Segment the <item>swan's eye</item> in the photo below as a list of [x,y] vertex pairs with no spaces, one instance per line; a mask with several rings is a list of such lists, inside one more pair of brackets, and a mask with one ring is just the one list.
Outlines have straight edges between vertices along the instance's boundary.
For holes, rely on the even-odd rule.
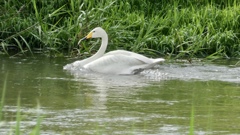
[[95,31],[92,32],[95,33]]

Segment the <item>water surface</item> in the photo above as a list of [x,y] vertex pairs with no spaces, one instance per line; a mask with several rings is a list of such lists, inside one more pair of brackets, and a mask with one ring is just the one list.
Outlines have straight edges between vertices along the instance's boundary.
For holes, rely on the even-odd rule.
[[[0,61],[0,90],[3,86],[3,83],[7,75],[7,89],[5,99],[5,105],[3,109],[4,118],[0,125],[0,134],[8,134],[14,132],[14,128],[16,124],[17,100],[19,96],[21,100],[21,106],[20,110],[22,118],[21,123],[21,132],[25,134],[30,133],[36,124],[38,116],[43,117],[41,124],[41,134],[180,134],[188,134],[192,125],[196,134],[240,134],[240,77],[240,65],[235,65],[238,61],[198,62],[192,64],[181,62],[164,63],[155,69],[146,71],[139,75],[129,76],[104,75],[100,74],[74,71],[70,72],[63,71],[62,66],[73,61],[66,58],[50,58],[43,56],[37,56],[29,58],[10,58],[1,56]],[[191,120],[194,121],[191,125]]]

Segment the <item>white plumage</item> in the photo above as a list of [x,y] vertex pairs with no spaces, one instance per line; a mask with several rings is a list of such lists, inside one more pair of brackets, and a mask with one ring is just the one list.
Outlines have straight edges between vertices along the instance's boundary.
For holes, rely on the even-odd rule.
[[106,32],[102,28],[98,27],[94,29],[85,37],[86,39],[93,38],[101,38],[102,42],[100,47],[96,54],[86,59],[74,62],[65,66],[64,67],[65,70],[71,70],[71,69],[79,67],[84,68],[88,70],[100,73],[111,74],[136,74],[144,70],[144,69],[148,69],[153,67],[157,64],[164,61],[164,59],[162,58],[152,59],[136,53],[128,51],[122,50],[117,50],[109,52],[105,54],[104,54],[106,50],[108,43],[108,36]]

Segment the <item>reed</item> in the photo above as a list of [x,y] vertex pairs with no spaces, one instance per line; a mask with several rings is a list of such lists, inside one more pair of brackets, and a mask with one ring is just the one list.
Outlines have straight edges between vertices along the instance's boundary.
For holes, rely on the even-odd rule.
[[16,120],[15,133],[16,135],[20,135],[21,134],[20,127],[21,123],[20,125],[22,117],[21,115],[21,111],[20,108],[21,110],[20,103],[20,97],[19,95],[17,102],[17,107]]
[[194,111],[194,107],[192,104],[191,111],[190,124],[189,128],[190,126],[189,131],[189,135],[194,135],[194,117],[195,117],[194,113],[195,109]]
[[4,80],[2,92],[2,95],[0,105],[0,121],[4,120],[3,119],[3,110],[5,98],[6,92],[7,83],[8,71]]
[[33,53],[37,50],[41,50],[42,53],[49,54],[62,54],[67,51],[69,55],[82,54],[90,51],[95,52],[97,48],[89,49],[93,47],[85,44],[91,43],[83,43],[84,48],[77,45],[77,41],[88,33],[93,28],[97,26],[101,26],[109,32],[110,42],[109,50],[118,49],[124,49],[152,56],[157,56],[162,55],[171,58],[180,58],[187,57],[192,58],[196,57],[213,58],[219,58],[240,57],[239,39],[240,23],[240,2],[236,0],[214,0],[194,1],[186,0],[168,1],[142,0],[135,0],[131,1],[123,0],[111,0],[105,1],[101,0],[75,1],[71,0],[67,1],[62,0],[49,2],[45,1],[27,0],[23,0],[23,2],[13,1],[1,2],[0,11],[4,13],[0,17],[0,33],[1,37],[0,42],[1,50],[7,53],[12,49],[16,49],[24,54],[27,50]]

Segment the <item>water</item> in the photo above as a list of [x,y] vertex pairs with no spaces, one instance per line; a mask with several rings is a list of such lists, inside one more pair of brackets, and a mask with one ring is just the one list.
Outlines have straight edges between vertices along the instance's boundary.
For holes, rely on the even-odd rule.
[[[34,128],[37,122],[37,117],[42,117],[41,126],[41,134],[146,134],[188,134],[192,125],[195,134],[240,134],[240,76],[240,69],[239,65],[235,65],[238,61],[220,61],[212,63],[195,62],[192,64],[181,62],[164,63],[155,69],[146,71],[139,75],[129,76],[122,76],[106,75],[82,72],[74,72],[70,73],[62,70],[63,65],[73,62],[64,58],[49,58],[42,56],[37,56],[33,58],[9,58],[1,56],[0,63],[0,89],[2,89],[4,81],[7,75],[7,89],[5,99],[5,105],[2,112],[4,116],[0,124],[0,134],[6,134],[13,133],[16,125],[17,101],[19,96],[21,100],[21,121],[20,125],[22,134],[29,134]],[[195,122],[191,125],[191,120]]]

